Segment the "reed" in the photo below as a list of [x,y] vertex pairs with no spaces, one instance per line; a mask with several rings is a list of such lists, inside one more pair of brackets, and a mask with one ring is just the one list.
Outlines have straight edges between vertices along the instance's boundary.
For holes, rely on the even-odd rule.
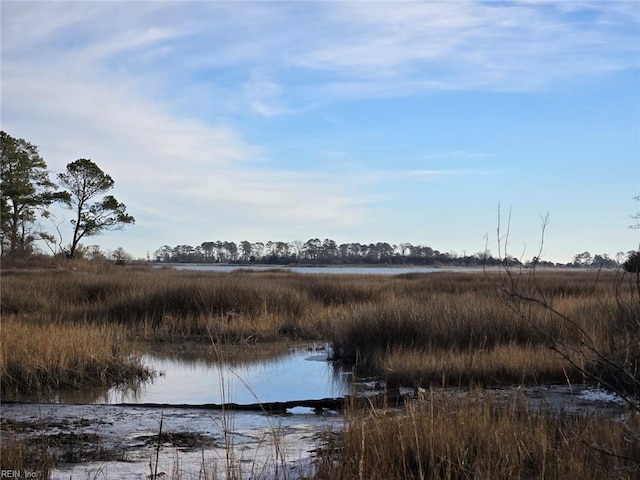
[[42,430],[38,437],[29,439],[19,435],[15,430],[21,427],[7,420],[3,420],[0,429],[0,471],[12,472],[7,475],[17,475],[17,471],[24,478],[29,475],[33,478],[37,478],[48,479],[55,464],[56,459],[50,447],[49,439]]
[[139,381],[149,377],[151,373],[138,362],[122,329],[116,326],[100,325],[30,323],[14,319],[3,319],[0,336],[3,347],[0,357],[0,379],[3,392],[16,391],[33,393],[53,389],[94,386],[108,386]]
[[316,480],[387,479],[477,479],[545,478],[550,480],[572,478],[604,479],[617,478],[636,478],[640,465],[640,439],[632,433],[640,428],[640,419],[637,414],[622,422],[604,417],[581,415],[556,415],[548,412],[528,410],[525,402],[516,398],[503,405],[486,392],[478,391],[467,395],[433,394],[425,401],[408,404],[401,414],[390,415],[388,411],[350,412],[346,428],[335,444],[324,450],[317,463]]
[[[561,380],[584,383],[584,376],[579,370],[568,366],[566,361],[559,356],[550,354],[548,347],[541,345],[519,345],[512,343],[500,345],[485,349],[457,350],[440,349],[422,350],[411,350],[399,349],[391,351],[380,359],[380,369],[384,371],[388,385],[412,385],[420,387],[472,385],[490,387],[506,385],[556,383]],[[576,356],[575,361],[583,363],[583,359]]]
[[[324,340],[332,343],[336,359],[357,364],[360,369],[398,381],[429,383],[443,378],[452,383],[496,383],[518,381],[562,381],[579,378],[578,370],[548,348],[555,341],[575,348],[576,362],[590,368],[591,354],[580,349],[585,333],[601,352],[635,352],[637,341],[620,327],[640,319],[640,304],[626,301],[631,287],[618,279],[615,272],[536,272],[535,289],[549,304],[574,320],[573,325],[558,321],[546,308],[536,305],[526,306],[530,321],[524,321],[496,288],[503,279],[499,273],[465,273],[410,274],[395,276],[359,275],[304,275],[284,271],[216,273],[176,271],[160,269],[118,268],[92,271],[84,270],[41,270],[35,273],[16,270],[3,272],[0,311],[4,323],[21,322],[27,325],[67,325],[69,336],[74,328],[121,328],[122,338],[156,342],[191,340],[231,344],[271,342],[277,340]],[[508,279],[530,288],[531,278],[525,274]],[[59,375],[59,370],[53,369],[51,379]]]

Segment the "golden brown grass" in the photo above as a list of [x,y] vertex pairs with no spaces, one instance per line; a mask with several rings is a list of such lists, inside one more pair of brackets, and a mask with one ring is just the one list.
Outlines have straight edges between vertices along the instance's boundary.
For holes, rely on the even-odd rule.
[[[142,374],[129,346],[131,341],[163,342],[210,341],[223,344],[260,343],[286,339],[327,340],[334,345],[336,357],[400,385],[497,385],[581,380],[580,368],[593,369],[594,351],[583,348],[586,340],[607,357],[640,358],[636,325],[640,316],[640,302],[635,301],[633,287],[610,272],[538,272],[533,285],[526,274],[510,278],[521,292],[532,292],[571,321],[567,323],[543,305],[506,298],[498,287],[505,279],[493,273],[382,276],[366,275],[303,275],[277,271],[270,272],[200,273],[148,269],[110,268],[90,270],[86,265],[75,270],[3,271],[0,312],[2,316],[1,384],[23,389],[102,384]],[[425,402],[410,403],[401,415],[386,411],[348,412],[347,427],[336,447],[320,458],[316,479],[529,478],[637,478],[640,473],[640,420],[635,412],[623,422],[608,418],[530,411],[520,400],[505,405],[480,392],[461,397],[433,395]],[[550,348],[565,345],[573,366]]]
[[337,442],[320,455],[316,480],[387,479],[534,479],[542,478],[551,480],[573,478],[589,479],[636,478],[640,471],[640,416],[632,416],[623,422],[602,417],[562,415],[528,410],[525,403],[516,399],[505,405],[479,391],[465,396],[444,393],[433,395],[425,401],[409,404],[401,414],[391,414],[387,411],[352,412],[347,416],[348,424]]
[[[577,370],[570,368],[560,356],[550,354],[549,348],[543,345],[518,345],[513,343],[500,345],[484,349],[457,350],[439,349],[394,350],[383,356],[380,362],[385,372],[388,384],[425,386],[434,385],[466,385],[470,384],[492,386],[508,384],[538,384],[550,379],[555,380],[563,379],[576,382],[583,382],[583,377]],[[582,358],[576,357],[575,362],[584,362]]]
[[[452,384],[563,381],[580,378],[579,370],[548,348],[551,340],[578,348],[570,354],[578,365],[588,366],[593,354],[579,349],[586,333],[602,352],[616,352],[630,338],[619,336],[622,319],[640,318],[640,303],[619,301],[629,295],[629,287],[610,272],[537,272],[536,288],[549,304],[574,320],[574,325],[560,321],[546,309],[527,304],[528,321],[521,319],[497,289],[500,279],[496,273],[449,273],[390,276],[364,275],[304,275],[284,271],[215,273],[133,268],[116,268],[92,271],[85,268],[74,271],[67,269],[28,272],[17,270],[3,272],[1,310],[4,325],[70,325],[64,335],[80,327],[87,336],[88,330],[121,326],[118,335],[145,341],[173,341],[191,340],[232,344],[269,342],[285,339],[328,340],[333,344],[337,358],[394,381],[424,384],[445,381]],[[13,366],[23,362],[31,372],[35,368],[24,347],[22,361],[15,356]],[[52,364],[50,379],[57,378],[63,372]],[[510,279],[527,287],[527,275]],[[84,372],[68,378],[91,378]],[[63,349],[74,349],[73,344],[65,343]],[[77,363],[72,370],[82,372]]]
[[147,378],[149,373],[134,356],[129,342],[124,334],[123,329],[113,325],[92,325],[26,322],[14,319],[3,319],[0,335],[3,348],[0,358],[0,370],[3,391],[16,390],[34,393],[41,390],[93,386],[107,386],[118,383],[131,382]]

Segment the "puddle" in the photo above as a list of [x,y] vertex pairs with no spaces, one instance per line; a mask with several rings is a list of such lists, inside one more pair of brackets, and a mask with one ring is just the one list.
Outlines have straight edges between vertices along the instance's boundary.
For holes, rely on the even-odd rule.
[[243,404],[340,397],[350,394],[352,374],[327,361],[327,351],[315,349],[325,347],[300,347],[290,349],[285,353],[270,359],[252,360],[250,356],[242,361],[222,362],[211,360],[195,360],[176,357],[171,358],[148,355],[143,356],[143,363],[159,373],[154,379],[144,384],[136,391],[122,391],[111,389],[101,403],[151,403],[194,404],[235,402]]

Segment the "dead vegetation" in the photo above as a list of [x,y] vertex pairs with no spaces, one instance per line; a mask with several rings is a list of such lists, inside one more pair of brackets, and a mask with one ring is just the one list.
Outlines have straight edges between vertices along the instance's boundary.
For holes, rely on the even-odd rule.
[[637,433],[640,428],[640,418],[636,415],[623,422],[608,418],[584,415],[559,415],[543,411],[532,411],[517,397],[506,404],[499,403],[485,392],[478,391],[455,397],[445,392],[433,393],[426,400],[407,405],[402,414],[394,415],[385,410],[353,411],[347,416],[348,424],[342,435],[325,449],[319,457],[315,480],[396,479],[525,479],[542,478],[551,480],[571,478],[608,479],[636,479],[640,473],[640,442]]
[[[197,341],[227,344],[272,342],[278,340],[327,340],[333,345],[335,359],[354,364],[393,383],[426,386],[433,383],[450,385],[580,381],[589,369],[596,368],[591,351],[579,348],[586,331],[599,351],[615,351],[620,348],[619,325],[622,317],[640,316],[637,307],[619,301],[629,293],[613,272],[590,273],[586,272],[539,272],[538,286],[554,309],[575,320],[573,324],[560,322],[540,306],[535,313],[536,323],[522,321],[495,288],[495,273],[449,273],[389,276],[365,275],[304,275],[284,271],[217,273],[171,271],[156,269],[117,269],[103,273],[56,270],[33,273],[15,271],[2,274],[2,344],[14,346],[3,350],[1,369],[4,386],[82,386],[143,374],[132,360],[131,341]],[[577,348],[571,349],[573,364],[552,350],[550,339]]]

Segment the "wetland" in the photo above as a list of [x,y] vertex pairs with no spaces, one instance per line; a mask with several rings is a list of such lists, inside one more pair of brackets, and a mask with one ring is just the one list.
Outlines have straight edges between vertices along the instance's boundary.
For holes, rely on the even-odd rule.
[[[584,474],[588,478],[634,478],[640,467],[640,449],[637,387],[611,366],[637,370],[640,307],[633,281],[618,272],[546,271],[476,271],[324,272],[311,275],[287,269],[218,271],[100,267],[84,264],[72,269],[2,272],[2,469],[36,471],[49,478],[185,478],[514,478],[564,478]],[[265,405],[295,402],[280,411],[242,411],[237,405]],[[324,399],[328,408],[296,406]],[[523,301],[535,293],[545,302]],[[513,303],[515,287],[522,295]]]

